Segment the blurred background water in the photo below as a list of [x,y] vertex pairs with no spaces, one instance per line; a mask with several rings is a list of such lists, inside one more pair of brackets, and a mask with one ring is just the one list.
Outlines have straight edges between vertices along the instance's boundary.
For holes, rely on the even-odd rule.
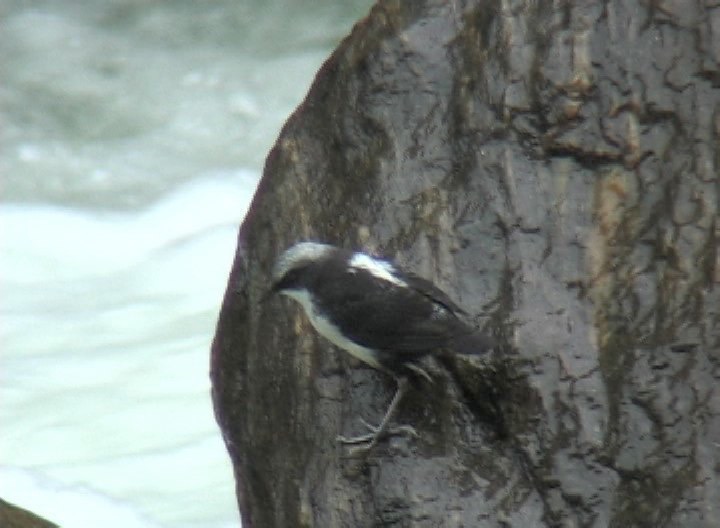
[[251,198],[266,155],[286,118],[303,98],[319,66],[371,4],[370,0],[253,0],[0,0],[0,497],[42,515],[66,528],[109,527],[223,528],[239,525],[230,463],[213,417],[209,394],[208,351],[234,251],[237,228]]

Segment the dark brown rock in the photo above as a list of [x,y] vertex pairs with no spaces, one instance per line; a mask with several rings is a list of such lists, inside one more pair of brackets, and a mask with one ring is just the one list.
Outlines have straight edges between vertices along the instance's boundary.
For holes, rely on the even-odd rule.
[[58,528],[58,525],[50,522],[38,516],[33,513],[18,507],[1,499],[0,500],[0,527],[5,528]]
[[[399,1],[381,1],[323,66],[305,102],[289,120],[267,160],[263,179],[240,233],[238,250],[213,345],[212,372],[214,405],[235,469],[244,527],[475,526],[711,527],[720,525],[720,281],[717,214],[720,153],[720,6],[708,2],[598,2]],[[336,434],[360,432],[359,417],[379,418],[394,389],[388,377],[360,366],[316,336],[298,307],[281,300],[258,303],[268,286],[272,261],[290,244],[303,238],[380,251],[440,285],[502,343],[495,356],[457,361],[449,370],[435,366],[436,383],[409,394],[396,420],[416,425],[420,439],[394,438],[381,443],[366,460],[352,458],[334,441]]]

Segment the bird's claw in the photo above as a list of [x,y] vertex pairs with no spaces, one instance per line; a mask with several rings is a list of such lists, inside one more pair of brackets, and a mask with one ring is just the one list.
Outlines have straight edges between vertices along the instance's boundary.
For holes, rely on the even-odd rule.
[[413,426],[407,425],[403,425],[390,429],[386,434],[397,436],[409,436],[415,438],[419,438],[419,434]]
[[338,442],[346,445],[355,445],[364,443],[372,441],[375,436],[375,433],[370,433],[354,437],[347,437],[343,435],[339,435],[335,438]]
[[420,437],[415,428],[409,425],[404,425],[387,429],[381,432],[378,427],[371,424],[360,417],[360,420],[365,427],[371,431],[363,435],[352,437],[347,437],[343,435],[338,435],[335,439],[339,442],[346,445],[355,445],[369,443],[372,445],[379,435],[384,436],[411,436],[415,438]]
[[[402,426],[393,427],[389,428],[384,431],[383,435],[388,436],[411,436],[418,439],[419,435],[415,428],[409,425],[400,425]],[[360,418],[361,423],[367,428],[374,434],[378,434],[379,428],[371,424],[364,419]],[[367,434],[362,436],[368,436]]]

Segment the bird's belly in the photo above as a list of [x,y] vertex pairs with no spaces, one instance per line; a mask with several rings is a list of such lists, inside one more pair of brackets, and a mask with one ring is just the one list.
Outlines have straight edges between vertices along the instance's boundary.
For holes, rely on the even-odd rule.
[[309,295],[306,291],[291,291],[286,294],[299,302],[303,307],[305,312],[316,331],[336,346],[346,351],[358,359],[377,369],[384,370],[378,360],[378,354],[373,350],[355,343],[343,336],[338,327],[325,317],[315,311]]

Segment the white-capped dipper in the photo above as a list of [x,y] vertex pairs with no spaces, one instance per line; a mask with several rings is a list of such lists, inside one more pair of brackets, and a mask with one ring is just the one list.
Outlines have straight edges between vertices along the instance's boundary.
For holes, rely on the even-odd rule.
[[316,330],[332,343],[373,367],[392,375],[397,383],[397,390],[381,422],[377,427],[369,426],[371,433],[351,438],[339,436],[337,440],[347,444],[366,444],[366,449],[372,448],[384,432],[408,386],[408,376],[414,374],[431,379],[418,363],[424,356],[442,351],[464,354],[478,354],[492,347],[491,340],[462,321],[458,316],[464,313],[449,297],[430,282],[400,268],[387,260],[317,242],[301,242],[287,249],[274,266],[272,291],[281,293],[299,302]]

